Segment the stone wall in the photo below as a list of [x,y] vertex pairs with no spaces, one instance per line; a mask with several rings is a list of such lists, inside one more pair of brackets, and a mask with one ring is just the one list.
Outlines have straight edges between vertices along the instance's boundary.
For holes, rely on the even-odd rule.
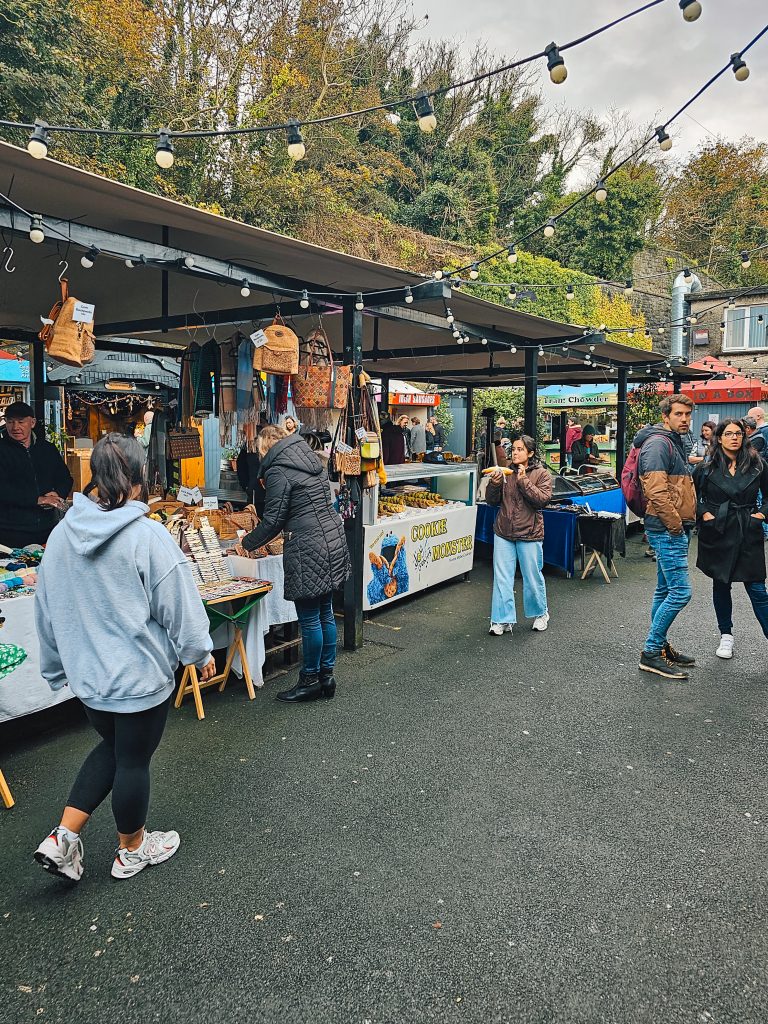
[[[739,289],[715,289],[697,294],[691,304],[691,314],[696,316],[698,321],[693,330],[707,330],[709,335],[707,345],[692,345],[690,351],[691,362],[709,356],[714,356],[728,363],[736,370],[747,375],[764,377],[768,377],[768,350],[757,350],[745,352],[735,352],[723,349],[723,335],[720,326],[725,319],[726,306],[722,301],[728,299],[731,294],[737,294]],[[761,292],[737,298],[737,307],[768,304],[768,287]]]

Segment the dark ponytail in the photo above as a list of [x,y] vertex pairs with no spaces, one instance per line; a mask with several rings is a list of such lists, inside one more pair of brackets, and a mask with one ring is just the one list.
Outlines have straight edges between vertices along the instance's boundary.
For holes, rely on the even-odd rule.
[[135,486],[141,486],[140,500],[146,502],[148,497],[144,453],[137,440],[115,433],[110,433],[98,441],[92,452],[90,463],[92,478],[84,493],[88,494],[95,489],[98,494],[98,504],[104,510],[111,511],[124,506],[130,499]]

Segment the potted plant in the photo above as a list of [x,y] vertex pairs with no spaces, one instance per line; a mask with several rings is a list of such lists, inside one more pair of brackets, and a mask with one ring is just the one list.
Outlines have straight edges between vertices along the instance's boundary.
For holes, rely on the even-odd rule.
[[223,468],[230,468],[235,472],[237,468],[237,460],[240,449],[238,445],[230,445],[223,448],[222,453],[222,464]]

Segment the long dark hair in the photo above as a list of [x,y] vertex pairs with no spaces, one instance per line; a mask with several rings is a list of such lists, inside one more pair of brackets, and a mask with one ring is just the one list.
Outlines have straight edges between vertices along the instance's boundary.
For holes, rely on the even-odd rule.
[[144,453],[140,444],[136,439],[116,433],[110,433],[98,441],[92,452],[90,462],[92,478],[83,493],[88,494],[95,490],[98,494],[98,504],[104,510],[111,511],[124,506],[131,498],[134,486],[141,486],[140,500],[146,502],[148,494]]
[[525,446],[530,456],[529,465],[534,466],[538,466],[542,464],[542,460],[535,441],[530,435],[522,434],[512,440],[513,445],[517,441],[521,441]]
[[736,454],[736,472],[745,473],[758,466],[761,460],[759,453],[751,446],[747,444],[747,438],[743,423],[740,419],[728,418],[718,422],[710,447],[711,459],[709,466],[709,473],[716,469],[728,473],[729,461],[720,442],[723,434],[728,426],[738,427],[742,432],[741,446]]

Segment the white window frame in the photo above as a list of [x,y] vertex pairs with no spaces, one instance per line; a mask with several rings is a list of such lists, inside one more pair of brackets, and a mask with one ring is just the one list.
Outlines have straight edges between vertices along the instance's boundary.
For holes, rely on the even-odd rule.
[[[726,327],[722,345],[722,351],[730,353],[744,353],[768,351],[768,301],[746,306],[737,306],[733,309],[727,308],[725,317]],[[753,314],[756,316],[762,314],[764,318],[764,327],[766,331],[766,339],[764,344],[760,346],[749,346],[749,339],[751,328],[751,319]],[[732,322],[743,319],[743,335],[747,343],[737,346],[729,344]]]

